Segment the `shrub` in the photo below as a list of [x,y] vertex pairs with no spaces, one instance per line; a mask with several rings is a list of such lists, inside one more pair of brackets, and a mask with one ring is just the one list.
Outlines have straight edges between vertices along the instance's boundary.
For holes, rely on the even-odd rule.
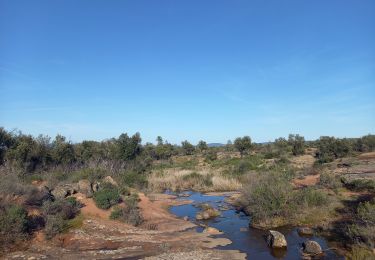
[[147,179],[145,175],[145,174],[134,172],[124,172],[120,177],[120,182],[122,186],[132,187],[141,188],[147,186]]
[[114,219],[112,220],[118,219],[123,216],[123,213],[121,208],[119,207],[114,207],[114,208],[111,213],[110,215],[110,219]]
[[362,222],[368,225],[374,225],[375,227],[375,203],[367,201],[367,202],[360,203],[357,209],[357,215],[358,217],[361,221]]
[[6,244],[14,243],[18,240],[23,239],[27,237],[28,226],[28,222],[27,211],[23,207],[16,205],[0,205],[0,245],[6,246]]
[[102,209],[108,209],[112,206],[118,204],[120,201],[120,195],[119,191],[116,186],[111,185],[107,185],[109,186],[105,187],[97,192],[94,193],[94,200],[97,206],[98,207]]
[[25,202],[26,205],[35,206],[42,206],[45,201],[52,200],[52,196],[48,190],[46,189],[42,189],[40,190],[34,187],[31,187],[29,191],[27,192]]
[[125,199],[125,207],[121,208],[119,207],[115,207],[111,213],[110,218],[113,219],[118,219],[126,223],[136,226],[140,225],[143,221],[143,218],[137,205],[138,199],[139,198],[135,195],[131,195]]
[[350,260],[369,260],[374,259],[374,255],[372,251],[367,248],[363,246],[353,246],[350,253],[347,255],[347,259]]
[[366,245],[370,247],[374,247],[375,239],[375,201],[373,200],[371,201],[363,202],[358,205],[354,221],[356,222],[348,227],[348,235],[352,242]]
[[211,162],[217,160],[217,152],[215,150],[211,149],[209,150],[208,150],[205,156],[205,161],[207,162]]
[[45,218],[45,231],[47,239],[50,239],[56,235],[65,231],[70,227],[70,221],[76,217],[80,210],[83,205],[74,198],[71,197],[66,199],[61,199],[53,201],[48,201],[43,204],[42,211]]
[[333,137],[324,136],[319,138],[318,145],[318,150],[316,154],[319,163],[325,163],[332,162],[333,160],[347,156],[351,153],[352,149],[351,142],[347,139],[337,139]]
[[244,189],[243,194],[243,203],[247,212],[251,213],[252,216],[255,221],[260,221],[267,218],[286,215],[290,211],[292,196],[292,192],[293,188],[287,179],[283,178],[280,174],[270,173],[264,173],[264,176],[255,176]]
[[60,233],[64,232],[67,228],[67,221],[60,215],[48,215],[46,218],[45,234],[47,239],[51,239],[52,238]]
[[357,191],[369,190],[370,191],[375,191],[375,182],[374,180],[358,179],[357,179],[350,182],[346,183],[346,186],[350,189]]
[[343,186],[339,178],[336,176],[332,174],[326,173],[328,172],[323,172],[320,176],[319,185],[323,187],[336,190],[337,189]]
[[213,185],[211,175],[206,175],[200,174],[196,172],[193,172],[189,174],[183,176],[183,181],[190,183],[191,183],[191,186],[195,186],[210,187]]
[[320,191],[310,187],[308,187],[303,189],[296,192],[296,203],[306,207],[312,207],[321,206],[328,202],[328,198],[326,194]]
[[78,212],[79,212],[82,205],[82,204],[75,200],[75,198],[69,198],[65,199],[61,199],[53,201],[48,201],[44,203],[42,208],[43,214],[44,216],[55,215],[59,215],[65,220],[74,218]]

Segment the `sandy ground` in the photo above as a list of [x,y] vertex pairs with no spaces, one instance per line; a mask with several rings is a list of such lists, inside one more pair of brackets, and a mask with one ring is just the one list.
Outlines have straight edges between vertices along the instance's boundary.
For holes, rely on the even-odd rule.
[[316,174],[318,175],[310,175],[306,176],[302,179],[294,179],[292,180],[292,184],[296,187],[300,188],[309,186],[313,186],[317,184],[319,182],[320,174]]
[[149,259],[245,259],[247,255],[234,250],[217,250],[213,248],[230,244],[232,242],[225,238],[216,238],[207,233],[197,233],[193,228],[195,224],[176,217],[168,212],[168,206],[192,202],[175,200],[175,196],[159,194],[140,195],[139,206],[146,222],[139,227],[134,227],[118,221],[109,220],[110,211],[98,209],[92,199],[87,199],[81,194],[76,194],[77,199],[85,205],[81,212],[84,218],[82,227],[72,230],[49,241],[44,240],[42,233],[38,232],[27,250],[14,252],[6,256],[5,259],[81,259],[140,259],[146,257],[153,257]]

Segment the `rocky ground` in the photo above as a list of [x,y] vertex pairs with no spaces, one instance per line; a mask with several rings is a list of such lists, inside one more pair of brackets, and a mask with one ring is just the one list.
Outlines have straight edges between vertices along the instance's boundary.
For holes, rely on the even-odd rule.
[[68,232],[49,241],[45,240],[42,233],[37,234],[27,249],[6,255],[4,259],[125,259],[245,259],[246,254],[231,250],[214,250],[215,246],[222,246],[232,243],[226,238],[214,238],[208,233],[199,233],[195,232],[193,223],[176,217],[168,212],[168,206],[186,202],[176,201],[174,196],[162,194],[151,194],[147,196],[140,194],[140,207],[146,222],[139,227],[135,227],[116,221],[108,220],[109,211],[98,209],[91,199],[87,199],[81,193],[75,196],[85,204],[81,213],[84,218],[82,226]]

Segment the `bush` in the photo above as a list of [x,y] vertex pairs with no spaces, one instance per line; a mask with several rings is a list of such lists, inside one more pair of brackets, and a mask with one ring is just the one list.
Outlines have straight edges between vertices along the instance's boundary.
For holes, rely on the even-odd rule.
[[307,207],[314,207],[321,206],[327,203],[328,202],[328,198],[326,194],[320,191],[310,187],[308,187],[303,189],[296,192],[296,203],[302,206]]
[[19,240],[25,239],[27,237],[28,225],[28,220],[27,211],[23,207],[16,205],[0,205],[0,245],[7,246],[5,245],[13,243]]
[[81,205],[77,202],[73,202],[72,198],[68,200],[66,199],[59,199],[61,200],[49,201],[48,201],[44,203],[42,208],[43,214],[44,216],[55,215],[59,215],[65,220],[67,220],[75,217],[75,215],[79,212]]
[[70,227],[70,221],[76,217],[80,210],[82,204],[73,197],[70,197],[66,199],[61,199],[53,201],[48,201],[43,204],[42,211],[45,218],[45,231],[47,239],[50,239],[56,235],[65,231]]
[[137,205],[138,199],[139,198],[135,195],[131,195],[125,199],[125,207],[121,208],[119,207],[115,207],[111,213],[110,218],[113,219],[118,219],[126,223],[136,226],[140,225],[143,221],[143,218]]
[[211,175],[206,175],[200,174],[196,172],[192,172],[192,173],[185,175],[184,175],[182,179],[186,182],[192,184],[189,186],[192,186],[211,187],[213,184],[212,180]]
[[123,186],[139,188],[143,188],[143,187],[147,186],[147,179],[145,175],[145,174],[134,172],[126,172],[121,175],[120,176],[120,184]]
[[205,156],[205,161],[207,162],[211,162],[217,160],[217,152],[215,150],[211,149],[209,150],[208,150]]
[[97,206],[98,207],[102,209],[109,209],[110,207],[119,203],[121,199],[120,198],[120,194],[118,188],[112,185],[107,185],[107,186],[100,190],[96,192],[95,192],[93,197],[95,202]]
[[325,172],[320,175],[319,185],[323,187],[331,189],[336,190],[341,187],[342,187],[342,183],[338,177],[332,174],[330,174]]
[[345,184],[349,189],[356,191],[362,191],[366,190],[371,191],[375,191],[375,181],[373,180],[359,179],[355,179],[357,180],[354,180]]
[[353,248],[352,246],[351,252],[347,255],[347,259],[350,260],[369,260],[374,259],[374,255],[372,251],[367,248],[363,246],[354,246]]
[[290,211],[292,198],[293,188],[287,179],[282,177],[280,174],[270,173],[265,173],[261,176],[257,176],[244,188],[243,195],[244,200],[243,203],[247,212],[250,213],[255,221],[260,221],[267,218],[271,218],[277,216],[282,216],[287,215]]
[[121,208],[119,207],[114,207],[114,208],[111,213],[110,215],[110,219],[116,220],[117,219],[118,219],[123,216],[123,213]]
[[348,235],[352,242],[360,244],[364,244],[370,247],[375,247],[375,201],[373,200],[371,201],[363,202],[358,205],[356,213],[354,220],[355,220],[354,224],[350,225],[348,228]]
[[363,224],[371,225],[375,226],[375,205],[374,201],[370,202],[369,201],[367,202],[360,203],[357,209],[357,215],[361,222],[365,223]]
[[47,239],[50,239],[59,234],[63,232],[67,229],[67,221],[60,215],[48,215],[46,218],[45,234]]
[[324,136],[319,138],[318,145],[318,150],[316,154],[319,163],[325,163],[332,162],[333,160],[347,156],[351,153],[352,149],[352,145],[348,139],[337,139],[333,137]]
[[283,173],[270,172],[255,175],[250,178],[248,184],[244,186],[243,195],[240,201],[241,206],[252,216],[252,225],[265,227],[276,226],[299,223],[312,212],[318,208],[324,205],[328,202],[328,196],[323,192],[310,187],[299,190],[294,190],[287,174]]

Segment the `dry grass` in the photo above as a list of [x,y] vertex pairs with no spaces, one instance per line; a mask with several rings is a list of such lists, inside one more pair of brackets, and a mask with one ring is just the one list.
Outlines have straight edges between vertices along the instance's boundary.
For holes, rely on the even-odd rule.
[[172,169],[166,169],[162,171],[153,172],[148,178],[149,188],[153,191],[162,192],[160,191],[168,190],[177,191],[190,189],[198,191],[231,191],[238,190],[242,188],[242,184],[238,180],[234,178],[228,178],[221,175],[217,172],[208,170],[209,169],[203,169],[199,171],[188,170]]

